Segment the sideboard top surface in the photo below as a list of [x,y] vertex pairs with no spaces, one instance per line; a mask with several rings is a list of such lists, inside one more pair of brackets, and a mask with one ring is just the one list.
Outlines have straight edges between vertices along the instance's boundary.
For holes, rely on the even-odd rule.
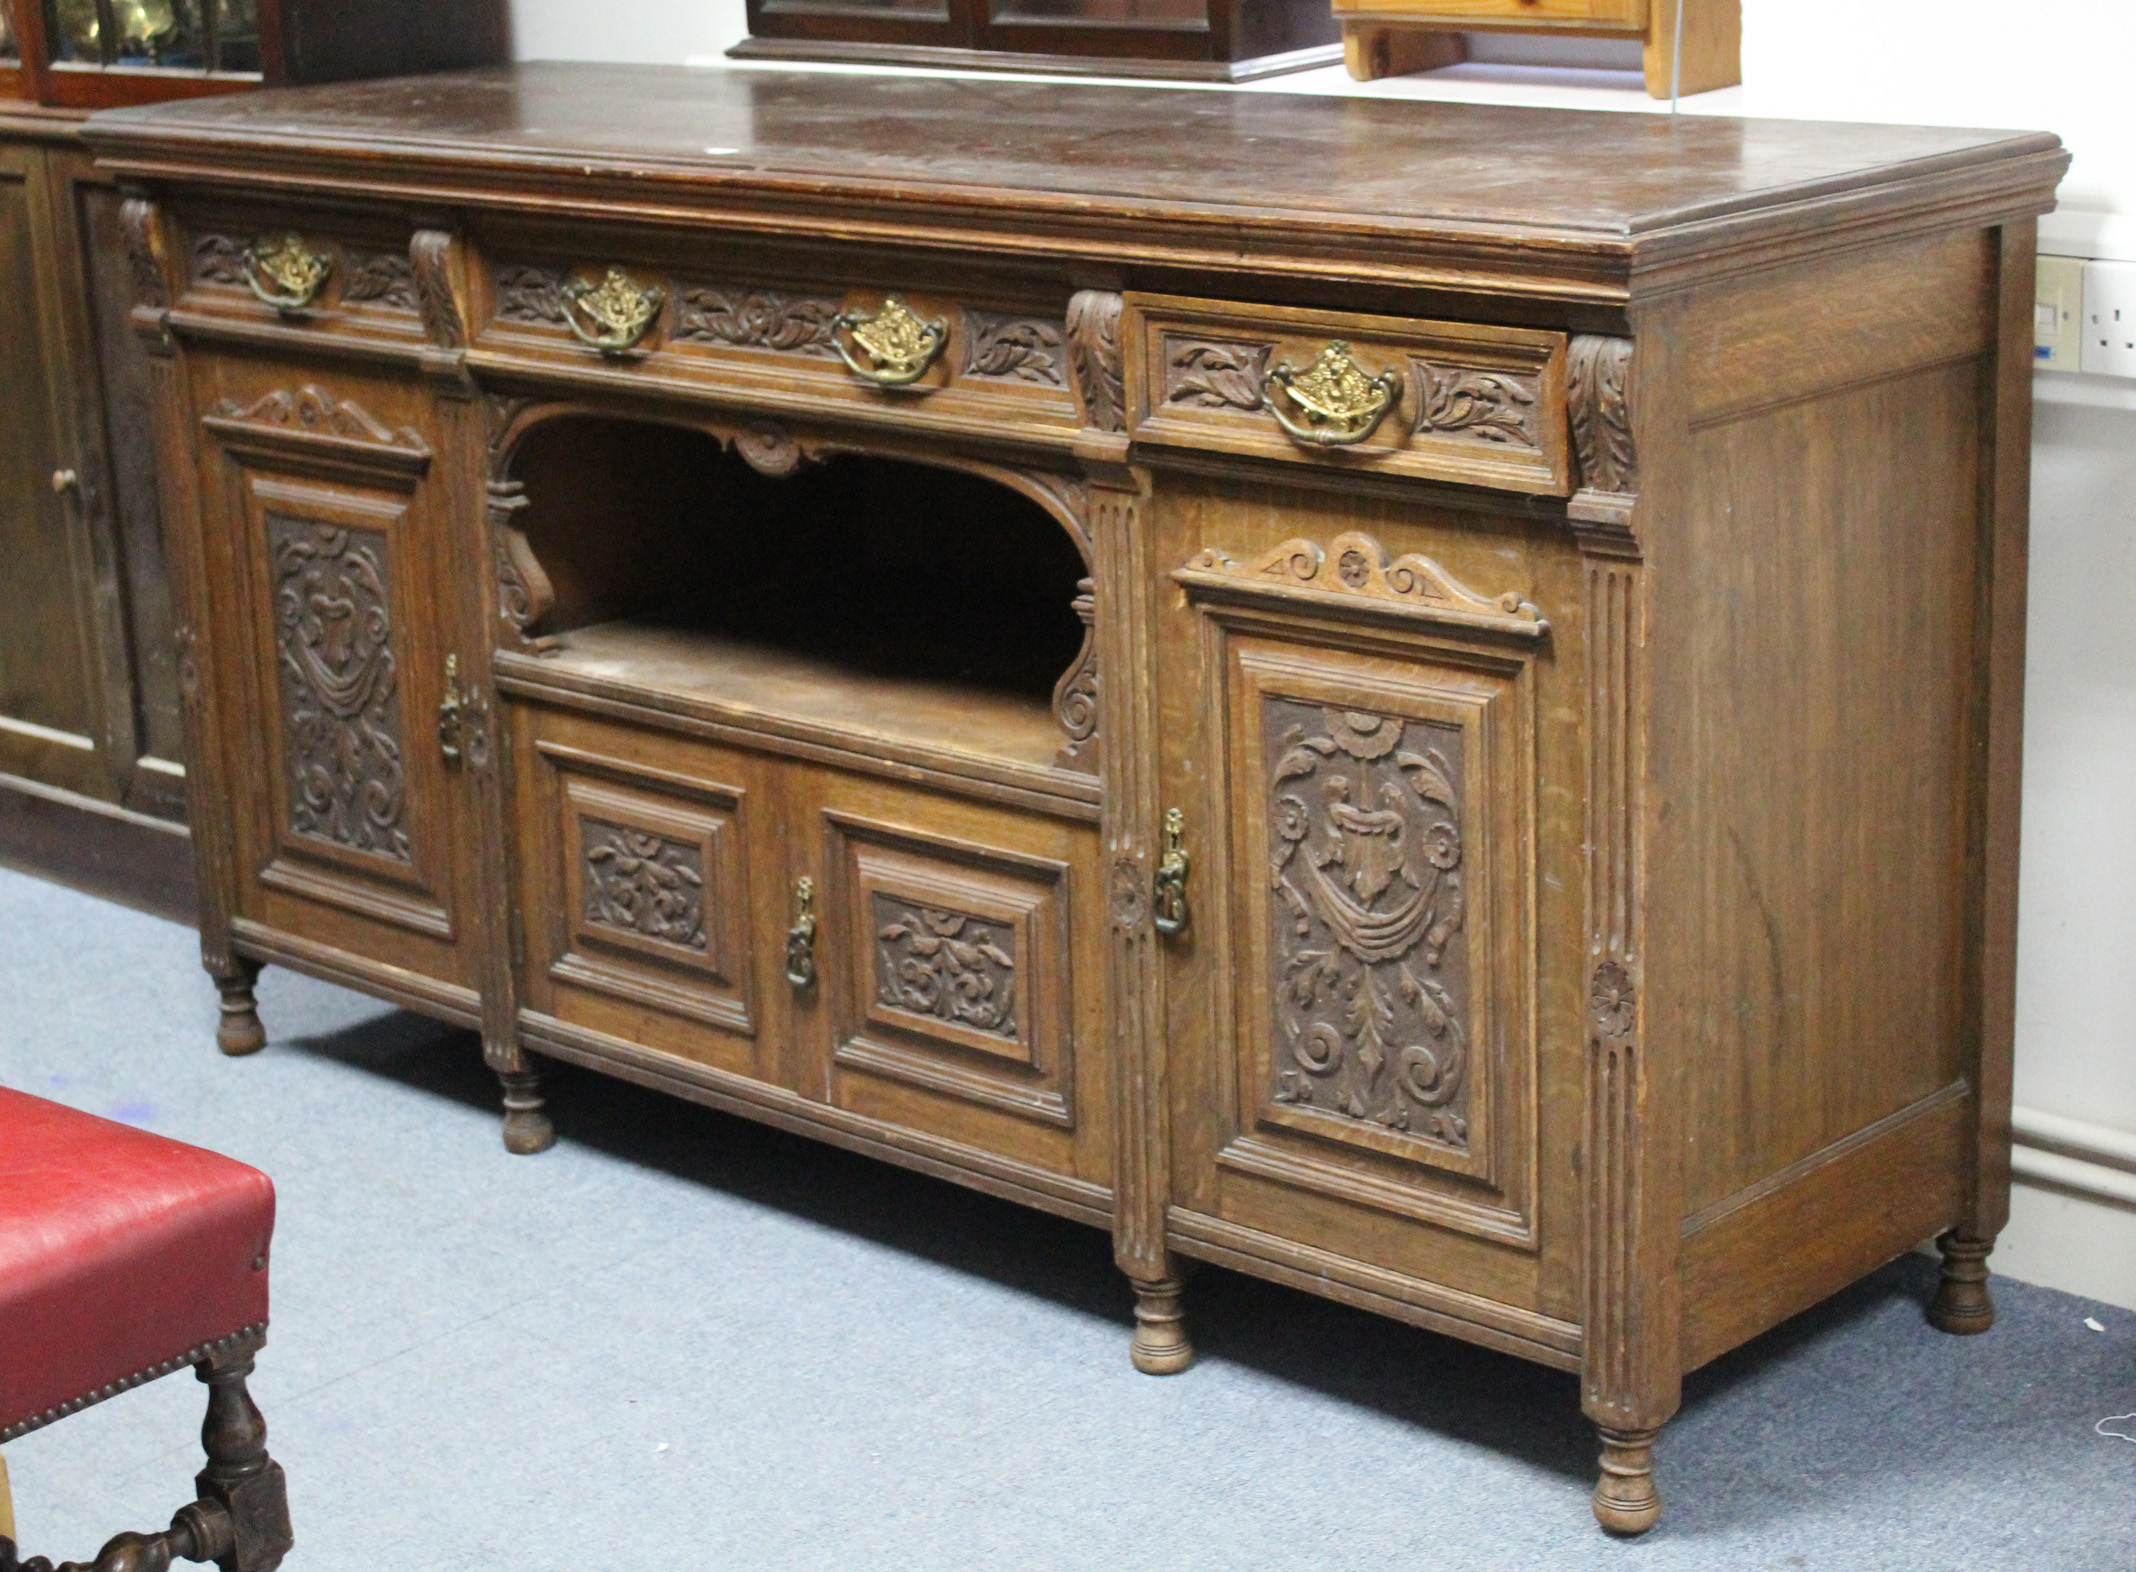
[[2065,160],[2052,134],[1584,111],[1290,94],[736,69],[533,63],[495,70],[254,94],[105,113],[88,130],[103,159],[122,173],[383,186],[490,202],[537,184],[547,199],[608,201],[618,196],[710,214],[739,201],[895,201],[920,223],[928,211],[1046,213],[1058,228],[1188,226],[1207,244],[1212,226],[1318,234],[1324,248],[1363,230],[1630,254],[1696,230],[1775,229],[1778,215],[1842,206],[1850,216],[1951,203],[1954,188],[2012,214],[2045,211]]

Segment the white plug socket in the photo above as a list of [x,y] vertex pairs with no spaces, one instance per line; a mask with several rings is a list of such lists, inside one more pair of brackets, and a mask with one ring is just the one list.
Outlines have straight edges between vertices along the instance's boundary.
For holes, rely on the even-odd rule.
[[2074,372],[2079,369],[2084,338],[2082,305],[2085,259],[2043,254],[2037,256],[2035,310],[2035,365],[2041,369]]
[[2091,260],[2084,264],[2083,295],[2083,341],[2080,366],[2082,372],[2136,378],[2136,262]]

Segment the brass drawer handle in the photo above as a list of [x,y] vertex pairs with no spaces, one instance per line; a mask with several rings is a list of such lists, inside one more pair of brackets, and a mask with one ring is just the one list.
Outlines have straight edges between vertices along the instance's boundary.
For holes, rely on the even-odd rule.
[[[873,314],[842,313],[833,320],[833,342],[848,367],[858,376],[881,387],[902,387],[918,382],[939,355],[948,342],[948,325],[944,318],[925,323],[898,297],[892,296]],[[848,334],[868,358],[864,366],[847,347],[841,334]]]
[[1191,859],[1183,844],[1183,811],[1174,807],[1166,813],[1164,824],[1165,845],[1154,876],[1152,905],[1153,925],[1158,933],[1170,937],[1184,932],[1191,923],[1191,915],[1186,889]]
[[598,286],[576,279],[561,291],[567,325],[580,341],[608,355],[619,355],[637,345],[652,324],[664,301],[664,291],[656,286],[639,287],[618,267],[611,266]]
[[247,284],[258,299],[279,311],[292,312],[308,308],[317,298],[331,274],[334,262],[330,253],[312,250],[298,233],[289,232],[277,237],[256,241],[243,252],[242,265]]
[[[1331,341],[1305,371],[1297,372],[1285,361],[1267,372],[1261,404],[1293,439],[1305,445],[1320,447],[1355,445],[1368,439],[1400,397],[1404,379],[1394,371],[1369,377],[1352,358],[1347,341]],[[1270,389],[1280,390],[1287,402],[1304,414],[1304,422],[1292,419]]]
[[803,875],[794,886],[798,916],[787,937],[785,969],[786,979],[797,989],[807,988],[816,981],[817,970],[813,947],[817,921],[813,908],[814,885],[812,878]]

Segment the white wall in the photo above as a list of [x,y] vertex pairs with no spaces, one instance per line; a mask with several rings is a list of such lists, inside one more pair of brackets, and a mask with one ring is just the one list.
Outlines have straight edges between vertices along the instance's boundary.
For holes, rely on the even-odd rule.
[[[2017,1071],[2020,1185],[1995,1264],[2009,1273],[2136,1308],[2136,744],[2136,383],[2042,373],[2037,416]],[[2059,211],[2042,224],[2042,249],[2136,260],[2136,11],[2130,0],[2036,0],[2015,10],[2004,0],[1744,0],[1744,87],[1689,102],[1695,112],[2054,129],[2076,155]],[[677,60],[715,55],[744,31],[741,0],[512,0],[521,57]],[[1625,81],[1597,71],[1545,74],[1483,62],[1431,77],[1353,85],[1337,70],[1267,81],[1260,89],[1559,102],[1632,110],[1655,108]]]

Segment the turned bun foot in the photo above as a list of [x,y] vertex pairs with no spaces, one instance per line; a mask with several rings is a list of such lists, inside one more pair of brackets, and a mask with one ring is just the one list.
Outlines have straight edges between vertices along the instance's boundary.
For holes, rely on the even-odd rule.
[[1133,1282],[1136,1297],[1135,1316],[1136,1324],[1131,1345],[1131,1359],[1136,1369],[1148,1375],[1167,1375],[1183,1371],[1193,1363],[1194,1351],[1186,1329],[1183,1302],[1183,1282],[1177,1278]]
[[516,1155],[534,1155],[547,1150],[555,1144],[555,1132],[551,1121],[545,1112],[538,1071],[500,1072],[505,1112],[503,1138],[506,1149]]
[[1995,1309],[1988,1286],[1990,1273],[1985,1263],[1994,1241],[1970,1240],[1951,1232],[1936,1240],[1942,1255],[1942,1279],[1926,1314],[1932,1326],[1952,1335],[1973,1335],[1988,1331],[1995,1321]]
[[1645,1533],[1656,1524],[1662,1508],[1653,1475],[1654,1443],[1658,1430],[1616,1430],[1600,1428],[1602,1446],[1599,1477],[1592,1498],[1593,1513],[1603,1528],[1614,1534],[1632,1536]]
[[240,1057],[255,1053],[266,1047],[267,1037],[257,1011],[255,988],[261,968],[258,963],[239,962],[236,975],[217,978],[220,1015],[216,1038],[219,1049],[225,1056]]

